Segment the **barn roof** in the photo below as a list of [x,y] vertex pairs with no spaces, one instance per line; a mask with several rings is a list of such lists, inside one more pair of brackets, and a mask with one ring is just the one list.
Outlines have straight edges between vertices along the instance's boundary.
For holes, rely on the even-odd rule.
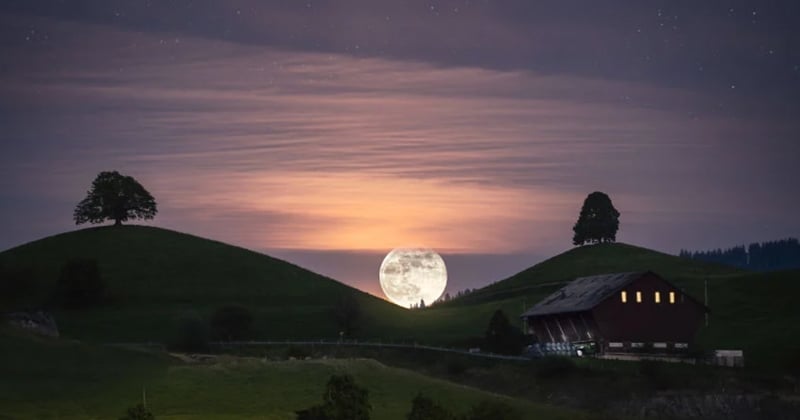
[[629,272],[625,273],[619,273],[599,275],[577,278],[544,299],[521,315],[530,316],[569,312],[577,312],[589,310],[628,284],[648,273],[646,272]]

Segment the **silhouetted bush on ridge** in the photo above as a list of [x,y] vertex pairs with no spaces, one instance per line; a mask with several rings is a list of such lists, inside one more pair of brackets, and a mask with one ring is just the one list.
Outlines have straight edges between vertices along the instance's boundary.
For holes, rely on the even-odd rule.
[[249,337],[253,321],[253,315],[246,307],[239,305],[227,305],[217,309],[211,317],[210,323],[215,339],[231,341],[238,340],[242,340]]
[[189,312],[177,319],[175,335],[172,341],[168,346],[170,349],[188,353],[203,353],[209,351],[209,328],[205,321],[196,313]]

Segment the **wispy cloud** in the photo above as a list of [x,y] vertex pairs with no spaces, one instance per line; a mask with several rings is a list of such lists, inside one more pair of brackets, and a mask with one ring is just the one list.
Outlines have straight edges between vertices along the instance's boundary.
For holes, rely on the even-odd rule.
[[[743,165],[787,162],[785,142],[779,142],[761,158],[755,155],[765,124],[749,127],[716,111],[716,97],[638,83],[457,66],[442,67],[424,62],[295,51],[189,37],[175,38],[77,23],[51,22],[50,31],[65,47],[12,51],[14,71],[0,80],[1,106],[9,112],[4,124],[3,189],[17,191],[22,180],[36,194],[78,199],[96,172],[114,167],[136,176],[156,195],[161,205],[159,223],[260,249],[385,250],[398,245],[425,245],[453,253],[536,251],[542,255],[568,246],[571,226],[584,195],[596,189],[608,191],[621,209],[641,216],[640,223],[689,213],[696,226],[722,212],[758,210],[755,204],[720,187],[720,178],[734,177]],[[759,190],[759,185],[772,179],[759,167],[745,182],[765,203],[785,199],[779,189]],[[666,247],[675,224],[658,225],[660,232],[625,232],[621,235]],[[767,214],[783,216],[789,207],[772,204]],[[792,134],[790,129],[778,127],[770,132],[778,137]]]

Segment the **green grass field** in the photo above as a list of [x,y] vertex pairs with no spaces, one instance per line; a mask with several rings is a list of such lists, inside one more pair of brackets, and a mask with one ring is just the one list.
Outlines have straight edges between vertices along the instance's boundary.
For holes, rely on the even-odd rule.
[[422,375],[408,370],[389,367],[368,359],[281,361],[224,356],[210,363],[188,364],[162,354],[122,349],[64,341],[35,338],[16,332],[0,329],[0,347],[3,351],[0,363],[0,419],[104,419],[121,417],[127,407],[141,402],[143,386],[146,390],[148,408],[160,419],[294,419],[294,412],[319,402],[327,380],[333,374],[350,373],[358,383],[368,389],[374,419],[404,419],[413,398],[418,392],[431,396],[455,412],[465,412],[471,404],[484,400],[499,400],[514,407],[531,419],[584,419],[581,412],[505,397]]

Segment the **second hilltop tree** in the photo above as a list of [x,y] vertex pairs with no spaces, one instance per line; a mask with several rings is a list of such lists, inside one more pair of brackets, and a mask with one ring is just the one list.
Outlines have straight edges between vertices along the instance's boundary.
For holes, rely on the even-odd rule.
[[588,195],[583,204],[579,218],[573,228],[574,233],[573,242],[574,245],[579,245],[608,242],[615,242],[617,233],[619,226],[619,218],[620,214],[613,205],[608,195],[602,192],[597,191]]

